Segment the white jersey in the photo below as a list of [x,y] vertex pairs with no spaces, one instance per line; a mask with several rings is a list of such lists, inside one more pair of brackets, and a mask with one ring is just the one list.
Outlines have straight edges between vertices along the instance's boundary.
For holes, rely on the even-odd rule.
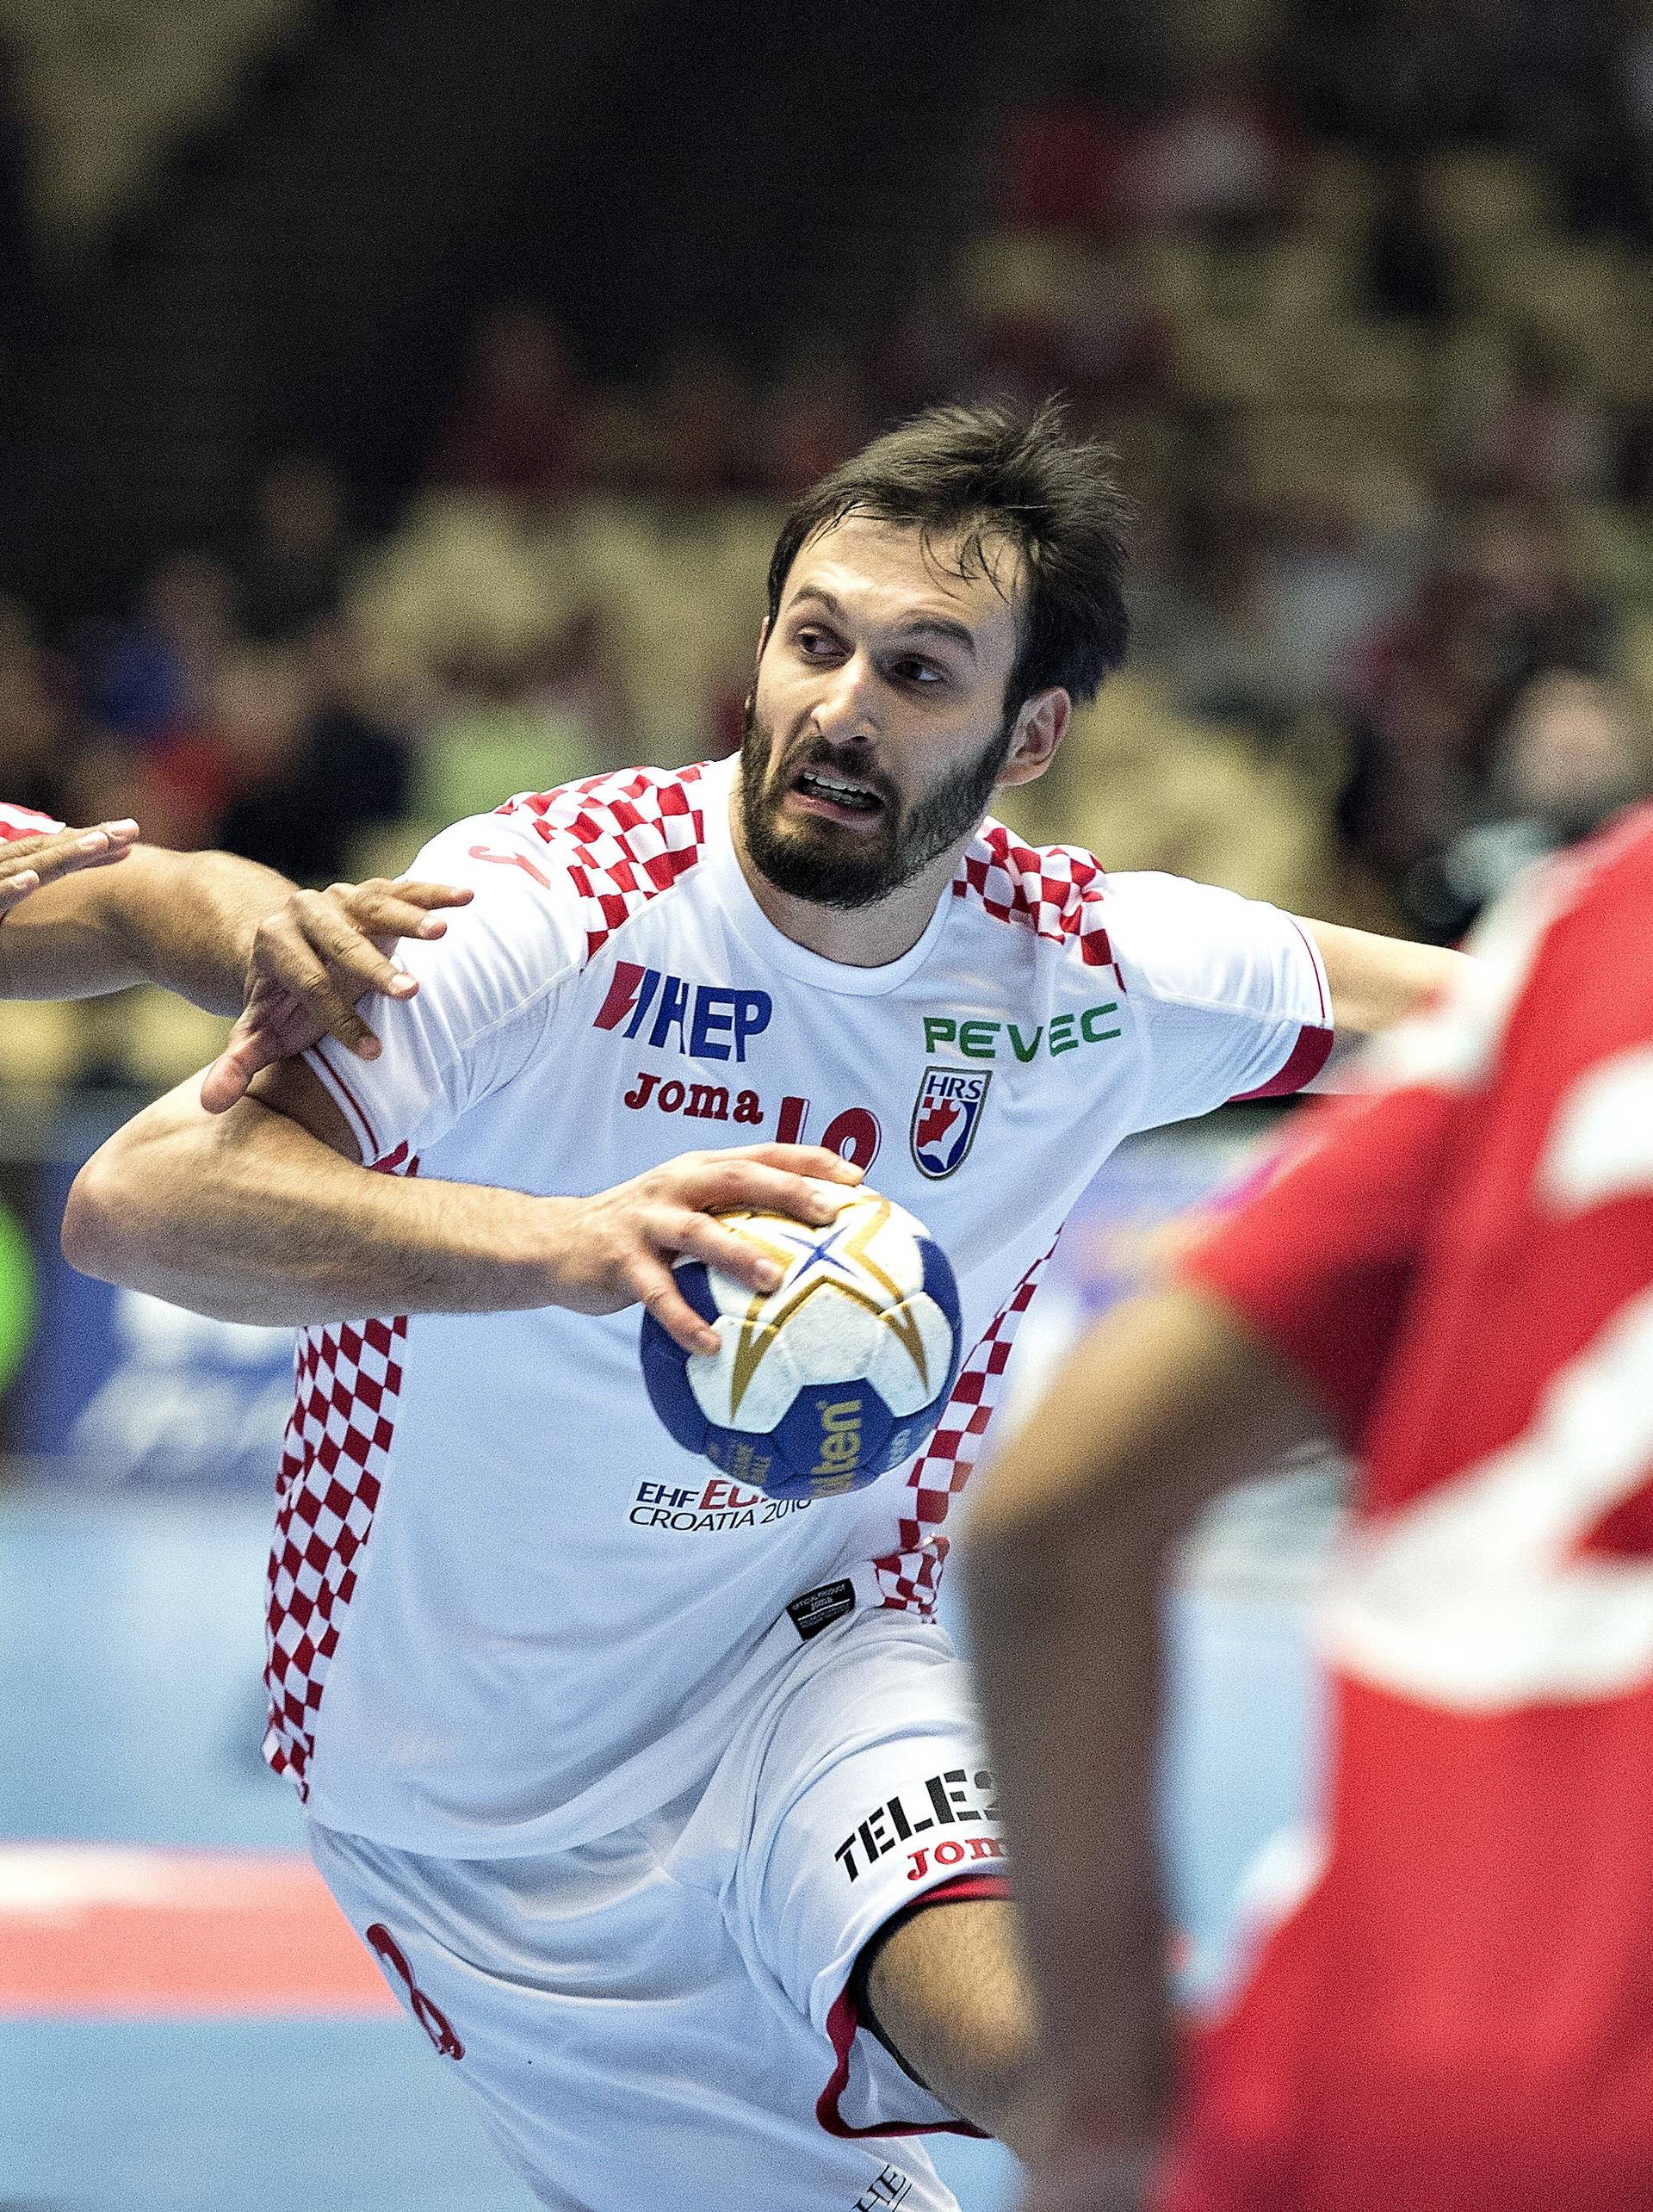
[[[559,1310],[385,1318],[309,1329],[300,1338],[269,1586],[271,1763],[291,1772],[317,1820],[408,1850],[467,1857],[557,1851],[612,1831],[705,1778],[750,1700],[815,1623],[850,1602],[932,1610],[950,1505],[978,1456],[1017,1325],[1067,1213],[1124,1136],[1308,1079],[1329,1046],[1328,991],[1315,947],[1297,920],[1269,906],[1161,875],[1108,876],[1084,852],[1026,847],[1000,824],[985,824],[919,944],[885,967],[840,967],[790,941],[764,916],[741,871],[728,824],[734,763],[628,771],[510,803],[442,833],[418,856],[418,874],[475,888],[439,943],[402,945],[419,995],[381,1009],[381,1056],[367,1063],[324,1044],[310,1062],[356,1131],[363,1158],[394,1171],[547,1193],[594,1193],[686,1150],[782,1139],[837,1148],[930,1227],[957,1272],[968,1349],[947,1412],[919,1456],[848,1496],[784,1504],[739,1487],[668,1438],[641,1385],[637,1310],[597,1319]],[[789,1616],[789,1602],[835,1583],[839,1593]]]

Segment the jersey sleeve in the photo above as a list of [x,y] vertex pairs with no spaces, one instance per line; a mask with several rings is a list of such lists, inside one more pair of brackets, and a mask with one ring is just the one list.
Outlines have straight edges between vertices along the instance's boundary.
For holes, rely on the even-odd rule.
[[1148,1056],[1148,1082],[1139,1127],[1151,1127],[1201,1114],[1232,1100],[1285,1096],[1302,1087],[1322,1067],[1333,1044],[1329,991],[1317,946],[1298,919],[1269,904],[1167,875],[1141,873],[1109,877],[1105,908],[1110,945],[1126,992],[1138,1002]]
[[412,1000],[375,999],[368,1017],[383,1048],[377,1058],[367,1061],[326,1038],[304,1056],[350,1124],[363,1161],[371,1164],[405,1145],[415,1153],[445,1135],[463,1115],[518,1075],[543,1039],[563,986],[584,966],[587,942],[578,894],[547,845],[509,815],[470,818],[443,832],[422,849],[409,872],[420,878],[473,889],[472,903],[447,914],[447,933],[434,941],[404,939],[397,960],[420,984]]
[[1348,1447],[1359,1441],[1384,1374],[1412,1285],[1415,1262],[1443,1178],[1462,1101],[1452,1094],[1411,1088],[1378,1098],[1318,1100],[1292,1135],[1283,1166],[1260,1190],[1220,1217],[1180,1262],[1182,1279],[1217,1296],[1305,1379]]
[[60,833],[65,825],[53,818],[34,809],[0,802],[0,842],[10,842],[44,834]]

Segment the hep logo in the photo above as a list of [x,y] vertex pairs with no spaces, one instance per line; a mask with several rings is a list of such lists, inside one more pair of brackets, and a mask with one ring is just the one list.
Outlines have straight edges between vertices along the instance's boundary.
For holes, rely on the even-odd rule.
[[463,2059],[465,2049],[445,2016],[417,1985],[411,1965],[392,1934],[383,1924],[373,1924],[366,1931],[366,1942],[380,1959],[387,1976],[393,1973],[405,1985],[410,2008],[440,2054],[456,2060]]
[[767,992],[689,982],[685,979],[626,961],[617,961],[605,1000],[594,1019],[593,1026],[636,1038],[647,1030],[647,1044],[661,1050],[675,1037],[675,1050],[689,1057],[745,1062],[747,1041],[769,1027],[773,1003]]

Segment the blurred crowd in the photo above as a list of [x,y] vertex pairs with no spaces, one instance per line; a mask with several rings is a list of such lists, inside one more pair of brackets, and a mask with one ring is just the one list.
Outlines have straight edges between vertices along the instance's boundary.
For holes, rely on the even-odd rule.
[[0,606],[0,793],[81,821],[132,811],[163,842],[228,845],[312,883],[406,862],[426,829],[510,794],[641,758],[668,762],[727,750],[737,740],[771,541],[784,500],[894,418],[942,395],[1064,391],[1079,421],[1111,438],[1138,514],[1132,664],[1076,726],[1055,775],[1019,798],[1018,827],[1092,846],[1110,866],[1166,866],[1328,915],[1449,940],[1526,858],[1576,837],[1653,781],[1653,0],[1297,0],[1226,5],[1111,7],[1106,42],[1075,46],[995,149],[993,218],[897,312],[855,333],[814,334],[760,369],[708,341],[685,342],[636,386],[596,384],[541,305],[504,301],[485,314],[421,490],[388,538],[353,527],[350,491],[319,455],[282,455],[253,489],[234,542],[158,559],[124,619],[44,641],[22,605]]

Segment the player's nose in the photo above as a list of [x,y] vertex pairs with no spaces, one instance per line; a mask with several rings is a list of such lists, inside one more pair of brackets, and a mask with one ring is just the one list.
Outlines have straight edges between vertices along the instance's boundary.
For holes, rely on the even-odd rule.
[[812,716],[819,734],[839,744],[869,740],[876,734],[876,691],[873,668],[864,654],[857,653],[847,656],[837,667],[822,672],[820,687],[814,700]]

